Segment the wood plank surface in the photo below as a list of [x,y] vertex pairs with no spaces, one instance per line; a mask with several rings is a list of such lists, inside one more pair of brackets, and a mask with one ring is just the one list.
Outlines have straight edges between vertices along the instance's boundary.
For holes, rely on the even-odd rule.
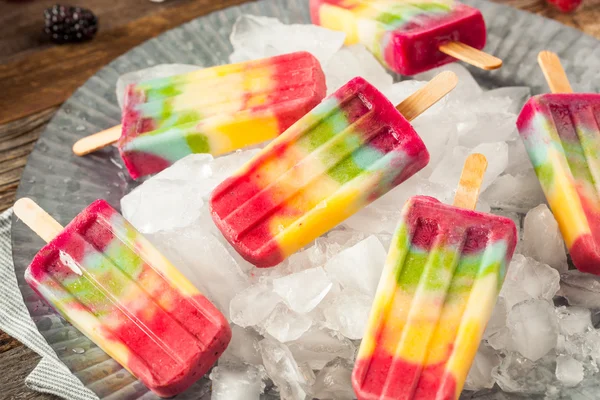
[[[57,0],[0,0],[0,82],[2,86],[0,93],[0,213],[13,204],[17,187],[28,155],[37,139],[62,102],[100,68],[118,56],[146,40],[194,18],[219,9],[249,1],[245,0],[167,0],[162,3],[155,3],[148,0],[129,0],[117,1],[95,0],[81,0],[69,2],[93,10],[100,20],[99,35],[93,40],[84,44],[59,46],[50,43],[42,33],[44,9],[54,4]],[[24,379],[39,361],[39,356],[0,330],[0,366],[4,367],[0,379],[0,399],[57,399],[53,396],[32,392],[24,386]],[[600,38],[600,0],[584,0],[584,5],[573,14],[562,14],[546,4],[544,0],[495,0],[507,4],[554,19]]]
[[103,0],[87,0],[72,2],[58,2],[54,0],[16,1],[0,4],[0,26],[3,34],[0,38],[0,63],[5,63],[15,58],[55,46],[43,32],[43,11],[57,3],[64,4],[72,3],[85,8],[91,9],[98,18],[100,32],[108,32],[127,23],[168,8],[179,6],[192,0],[171,0],[160,3],[152,2],[148,0],[107,1]]
[[1,354],[0,362],[2,366],[6,366],[1,375],[0,373],[0,399],[21,400],[39,399],[50,400],[58,400],[59,398],[55,396],[34,392],[26,387],[24,382],[26,377],[39,362],[41,358],[35,353],[24,346],[19,346]]
[[[54,45],[34,52],[21,51],[7,62],[0,65],[0,82],[9,82],[0,93],[0,125],[47,109],[60,104],[66,100],[72,92],[104,65],[133,47],[167,30],[200,16],[226,7],[247,2],[249,0],[196,0],[183,2],[180,6],[167,8],[110,29],[101,29],[96,37],[91,41],[79,44]],[[117,2],[107,2],[113,4]]]
[[556,20],[564,24],[578,29],[589,35],[594,36],[600,39],[600,0],[583,0],[583,4],[575,12],[566,14],[562,13],[552,6],[548,4],[543,0],[492,0],[496,2],[512,6]]
[[27,157],[31,151],[37,139],[57,109],[57,107],[52,107],[42,111],[6,124],[0,125],[0,210],[4,210],[10,207],[14,203],[16,191],[23,170],[25,166]]
[[0,331],[0,354],[8,351],[12,349],[18,347],[23,345],[21,343],[4,332]]

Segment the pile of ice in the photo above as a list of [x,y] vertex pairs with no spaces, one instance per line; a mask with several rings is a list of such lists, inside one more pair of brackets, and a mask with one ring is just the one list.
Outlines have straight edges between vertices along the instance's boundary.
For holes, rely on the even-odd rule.
[[[207,200],[212,189],[259,151],[247,150],[216,158],[204,154],[189,156],[141,185],[121,200],[123,215],[145,234],[205,293],[232,322],[233,340],[211,375],[214,399],[258,399],[267,381],[273,382],[283,399],[353,399],[350,381],[351,370],[371,306],[390,240],[406,198],[423,193],[451,203],[465,157],[474,151],[486,154],[489,164],[478,208],[514,218],[522,236],[500,297],[467,381],[466,390],[501,389],[506,392],[559,398],[569,390],[585,395],[585,390],[592,390],[600,361],[600,332],[594,329],[595,309],[600,309],[600,279],[568,270],[565,249],[557,224],[544,202],[544,197],[514,126],[518,111],[529,94],[529,88],[515,87],[484,91],[461,64],[445,66],[460,76],[459,86],[449,96],[413,122],[431,152],[431,162],[424,170],[275,268],[258,269],[243,260],[223,238],[209,216]],[[395,102],[399,102],[440,71],[433,71],[393,85],[393,79],[362,46],[342,48],[343,34],[311,26],[285,26],[274,20],[245,16],[238,21],[231,39],[235,49],[231,59],[237,61],[300,50],[313,51],[326,69],[330,92],[359,74],[377,86]]]

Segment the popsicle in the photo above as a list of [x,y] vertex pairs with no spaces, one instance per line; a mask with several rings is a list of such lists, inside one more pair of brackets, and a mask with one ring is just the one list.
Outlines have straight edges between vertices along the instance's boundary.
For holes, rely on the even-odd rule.
[[573,262],[579,270],[600,275],[600,140],[600,94],[574,94],[564,71],[556,54],[545,51],[540,53],[538,59],[553,93],[534,96],[526,103],[517,120],[518,129],[550,207],[557,221]]
[[230,341],[231,333],[227,320],[192,284],[116,211],[103,200],[96,201],[81,213],[64,229],[30,199],[21,199],[15,204],[14,213],[49,243],[35,256],[25,274],[26,281],[38,294],[67,320],[159,396],[170,397],[180,393],[203,376],[219,357]]
[[419,196],[411,197],[404,206],[401,219],[390,248],[352,375],[353,388],[359,400],[443,400],[458,399],[478,348],[485,328],[494,307],[509,263],[516,245],[516,228],[513,221],[507,218],[474,211],[480,186],[487,163],[483,154],[473,154],[467,160],[453,206],[444,204],[431,197]]
[[207,153],[218,155],[273,139],[319,103],[325,96],[326,91],[325,78],[318,60],[308,52],[298,52],[265,59],[204,69],[172,77],[152,80],[130,85],[127,89],[121,126],[81,139],[72,147],[76,155],[84,155],[117,141],[123,160],[130,174],[134,179],[161,171],[183,157],[193,153]]
[[239,170],[219,185],[211,195],[210,206],[213,219],[224,236],[245,259],[259,267],[274,266],[414,174],[427,164],[429,155],[422,141],[409,122],[455,87],[458,79],[454,73],[447,71],[436,77],[426,86],[395,108],[380,92],[362,78],[355,78],[342,87],[276,139]]
[[481,11],[452,0],[310,0],[311,17],[314,24],[346,33],[346,44],[362,43],[388,68],[403,75],[413,75],[460,59],[480,68],[489,70],[498,68],[503,64],[500,59],[481,51],[486,42],[486,27]]

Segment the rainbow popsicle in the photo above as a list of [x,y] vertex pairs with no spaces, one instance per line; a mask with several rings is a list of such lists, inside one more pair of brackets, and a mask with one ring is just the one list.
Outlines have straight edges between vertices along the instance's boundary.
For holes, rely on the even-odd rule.
[[204,69],[186,74],[143,82],[131,85],[127,88],[122,125],[122,133],[118,143],[121,155],[127,168],[134,179],[161,171],[176,161],[192,153],[208,153],[218,155],[272,139],[281,133],[320,102],[325,95],[326,90],[324,74],[317,59],[305,51],[265,59]]
[[600,99],[599,94],[545,94],[532,97],[523,108],[517,122],[518,128],[549,204],[558,223],[574,264],[579,270],[600,275]]
[[311,15],[313,23],[331,29],[347,33],[346,44],[363,43],[387,68],[404,75],[413,75],[457,60],[439,49],[441,45],[451,42],[458,42],[480,50],[486,45],[486,29],[484,20],[480,11],[452,0],[310,0]]
[[324,101],[275,140],[246,165],[214,190],[210,203],[213,219],[225,237],[245,259],[259,267],[274,266],[411,176],[427,164],[429,155],[422,141],[409,123],[380,92],[362,78],[354,78]]
[[[66,319],[158,395],[164,397],[171,397],[183,391],[205,374],[226,348],[231,337],[231,331],[225,318],[191,283],[118,213],[103,200],[98,200],[77,216],[72,222],[35,256],[25,275],[26,280],[33,289]],[[15,207],[16,212],[25,204],[22,199]]]
[[513,221],[507,218],[446,205],[430,197],[417,196],[408,200],[404,207],[400,223],[395,233],[373,305],[366,333],[361,344],[353,373],[353,386],[359,400],[417,400],[441,400],[458,399],[488,320],[493,309],[516,244],[516,228]]

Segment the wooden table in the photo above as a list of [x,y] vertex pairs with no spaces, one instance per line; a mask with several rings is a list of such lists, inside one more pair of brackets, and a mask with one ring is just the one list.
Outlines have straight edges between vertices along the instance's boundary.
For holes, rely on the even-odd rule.
[[[35,142],[62,102],[66,100],[76,88],[82,84],[98,70],[113,59],[146,40],[192,19],[219,9],[246,2],[251,0],[167,0],[163,3],[154,3],[147,0],[108,1],[102,0],[81,0],[73,3],[94,10],[101,23],[99,33],[93,41],[80,45],[55,46],[45,40],[42,33],[43,21],[42,13],[44,9],[53,5],[57,0],[0,0],[0,211],[9,208],[14,201],[21,174]],[[24,387],[24,379],[38,362],[40,357],[0,330],[0,366],[4,367],[0,376],[0,399],[50,399],[54,397],[33,392]],[[547,6],[543,0],[498,0],[511,5],[552,18],[580,29],[589,34],[600,38],[600,0],[584,0],[585,4],[574,14],[564,15]]]

